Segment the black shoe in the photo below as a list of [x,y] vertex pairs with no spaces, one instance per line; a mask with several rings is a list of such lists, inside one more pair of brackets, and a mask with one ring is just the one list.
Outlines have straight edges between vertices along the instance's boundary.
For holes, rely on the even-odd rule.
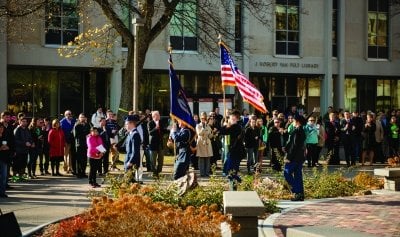
[[296,193],[295,196],[290,200],[293,201],[304,201],[304,195],[301,193]]
[[46,171],[45,172],[46,175],[50,175],[50,172]]
[[0,198],[7,198],[9,196],[6,194],[0,194]]
[[62,174],[58,173],[56,173],[56,176],[64,176]]

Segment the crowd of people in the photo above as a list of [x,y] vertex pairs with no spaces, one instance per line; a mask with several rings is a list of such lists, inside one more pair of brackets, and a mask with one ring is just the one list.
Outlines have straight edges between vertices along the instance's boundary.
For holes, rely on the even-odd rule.
[[[178,179],[186,174],[190,166],[199,171],[201,177],[209,177],[211,173],[217,169],[221,169],[224,176],[240,178],[238,174],[240,162],[246,158],[247,173],[260,172],[267,157],[270,166],[277,171],[282,171],[294,194],[294,200],[303,200],[302,168],[304,163],[309,167],[318,166],[322,148],[326,147],[327,164],[332,165],[339,165],[342,159],[349,166],[354,166],[358,162],[362,165],[376,162],[385,163],[388,157],[397,155],[399,143],[399,121],[400,111],[392,111],[386,113],[335,111],[331,106],[323,117],[315,110],[308,115],[294,105],[287,111],[274,110],[263,116],[249,115],[245,109],[241,113],[235,110],[227,112],[225,117],[219,113],[219,108],[193,116],[196,123],[195,131],[188,128],[188,124],[179,120],[166,124],[161,122],[161,117],[158,111],[129,112],[124,121],[124,126],[119,125],[115,114],[110,109],[104,112],[101,107],[88,120],[83,112],[75,119],[70,110],[66,110],[62,119],[32,118],[29,124],[25,115],[21,113],[14,120],[11,113],[7,111],[1,112],[0,131],[0,197],[7,197],[8,179],[35,179],[39,175],[60,176],[70,174],[80,178],[88,178],[90,184],[93,188],[100,187],[96,180],[97,175],[104,175],[110,170],[116,170],[120,152],[125,152],[124,171],[143,166],[150,172],[154,178],[158,178],[163,169],[165,145],[165,136],[169,136],[170,141],[175,141],[176,157],[174,167],[174,179]],[[344,157],[340,157],[339,149],[342,145],[344,149]],[[88,164],[90,168],[87,175],[86,171]]]

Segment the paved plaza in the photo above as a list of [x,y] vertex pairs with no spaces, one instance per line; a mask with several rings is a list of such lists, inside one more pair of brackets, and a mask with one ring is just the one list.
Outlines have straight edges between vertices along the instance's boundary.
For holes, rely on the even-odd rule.
[[[333,228],[332,233],[337,229],[350,230],[372,236],[400,236],[400,192],[378,190],[372,195],[313,200],[307,200],[303,202],[292,202],[285,200],[280,201],[279,205],[283,210],[279,213],[273,214],[266,219],[259,221],[259,236],[287,236],[288,229],[297,227],[310,226],[316,226],[326,228]],[[0,208],[4,213],[13,211],[17,217],[22,233],[27,234],[42,226],[80,213],[90,206],[89,191],[93,190],[88,184],[87,179],[78,179],[70,175],[66,175],[61,177],[41,176],[37,179],[19,183],[9,183],[14,189],[6,191],[10,197],[0,199]],[[171,173],[172,166],[166,166],[164,175],[168,177]],[[353,172],[361,170],[372,171],[373,167],[360,167]],[[150,182],[151,178],[145,173],[144,182]],[[199,178],[200,183],[208,181]]]

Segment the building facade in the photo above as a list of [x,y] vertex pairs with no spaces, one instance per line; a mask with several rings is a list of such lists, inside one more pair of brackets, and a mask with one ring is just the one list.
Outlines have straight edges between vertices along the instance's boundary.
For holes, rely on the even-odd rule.
[[[272,28],[261,25],[242,5],[239,0],[231,6],[234,13],[228,20],[234,25],[236,40],[226,43],[231,47],[237,65],[259,89],[264,96],[267,108],[285,110],[288,106],[302,104],[307,111],[319,106],[323,112],[329,105],[350,110],[386,110],[400,106],[400,20],[389,0],[325,0],[277,0],[272,2],[270,18]],[[92,113],[99,104],[115,111],[119,109],[120,90],[124,67],[121,61],[100,65],[88,54],[81,57],[71,58],[59,57],[57,49],[75,37],[85,27],[78,24],[78,15],[60,13],[61,24],[47,20],[33,33],[22,38],[23,45],[2,31],[0,37],[0,110],[8,109],[16,113],[22,111],[31,116],[58,116],[66,109],[70,109],[76,114],[83,112]],[[221,88],[219,58],[203,57],[199,46],[201,42],[189,31],[181,28],[179,20],[174,18],[168,27],[151,45],[146,58],[144,76],[140,80],[139,108],[159,109],[163,115],[169,115],[169,89],[167,44],[172,43],[175,69],[178,73],[195,114],[218,107],[223,108],[223,91],[226,95],[227,107],[241,106],[239,97],[233,88]],[[112,50],[116,57],[127,57],[122,43],[117,43]],[[74,6],[63,4],[60,8],[73,11]],[[195,10],[181,6],[180,11],[191,10],[195,15]],[[0,25],[7,26],[5,19],[0,19]]]

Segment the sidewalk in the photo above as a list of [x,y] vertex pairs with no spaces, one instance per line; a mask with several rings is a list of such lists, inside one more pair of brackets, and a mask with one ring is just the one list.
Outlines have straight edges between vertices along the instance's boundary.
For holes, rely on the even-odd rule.
[[37,227],[57,220],[76,215],[84,211],[90,204],[88,197],[88,192],[90,188],[87,179],[78,179],[71,175],[61,177],[41,176],[37,179],[19,183],[9,183],[14,188],[11,190],[7,190],[8,198],[0,198],[0,207],[3,213],[14,211],[22,232],[22,234]]
[[[279,206],[284,209],[281,213],[277,213],[271,216],[262,222],[264,236],[279,236],[277,237],[287,236],[287,230],[291,228],[312,226],[313,227],[321,227],[326,229],[337,230],[344,229],[357,232],[364,235],[384,237],[395,236],[400,236],[400,192],[378,190],[373,192],[373,195],[357,196],[346,197],[316,200],[307,200],[304,202],[297,202],[283,201],[279,202]],[[332,233],[332,236],[339,236]]]
[[[308,200],[301,202],[279,201],[279,207],[283,208],[281,213],[273,214],[265,220],[260,220],[259,236],[286,236],[288,228],[303,226],[316,226],[335,227],[353,230],[363,233],[367,233],[377,236],[400,236],[400,192],[392,192],[380,190],[375,195],[314,200]],[[22,231],[25,234],[40,226],[81,213],[91,204],[87,194],[93,189],[88,185],[88,179],[78,179],[70,174],[61,177],[41,176],[37,179],[21,183],[9,183],[14,189],[6,191],[10,198],[0,198],[0,207],[3,213],[14,211]],[[168,180],[172,171],[172,165],[166,165],[163,173]],[[374,167],[359,167],[353,172],[356,173],[362,170],[371,172]],[[145,183],[153,180],[146,171],[143,179]],[[208,179],[200,178],[198,182],[205,183]]]

